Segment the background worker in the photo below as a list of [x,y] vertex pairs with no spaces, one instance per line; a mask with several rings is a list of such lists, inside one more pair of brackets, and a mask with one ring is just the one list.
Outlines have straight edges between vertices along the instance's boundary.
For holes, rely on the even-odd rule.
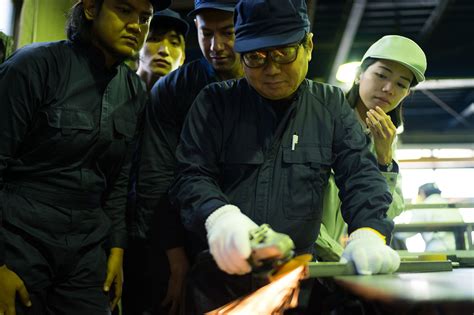
[[[392,194],[393,200],[387,213],[388,217],[392,219],[400,214],[404,209],[404,200],[401,187],[401,178],[398,165],[395,159],[396,143],[396,129],[402,125],[402,107],[403,101],[410,93],[410,88],[423,81],[427,65],[426,57],[423,51],[415,42],[408,38],[396,35],[389,35],[381,38],[370,47],[364,55],[353,86],[347,94],[347,98],[363,128],[370,137],[371,143],[370,148],[377,160],[378,167],[385,178]],[[329,183],[324,192],[323,205],[324,209],[320,233],[316,242],[316,251],[319,259],[325,261],[338,261],[343,253],[344,248],[340,241],[345,229],[345,223],[340,210],[342,204],[338,196],[339,191],[335,183],[333,174],[329,179]]]
[[[414,209],[409,212],[410,218],[410,223],[420,223],[425,222],[429,223],[444,222],[463,222],[463,219],[458,209]],[[455,235],[451,232],[425,232],[420,234],[425,242],[425,251],[447,251],[456,249]],[[436,183],[425,183],[419,187],[416,202],[426,204],[443,204],[447,203],[447,200],[441,196],[441,191]]]
[[322,196],[331,168],[335,170],[335,181],[341,190],[342,212],[349,226],[350,239],[342,257],[347,261],[353,261],[359,274],[391,273],[399,266],[399,256],[385,243],[390,239],[393,223],[385,217],[391,198],[386,182],[379,171],[374,157],[368,148],[368,140],[341,91],[334,87],[305,79],[313,47],[312,36],[304,0],[240,0],[236,7],[235,26],[236,39],[234,49],[241,54],[245,78],[212,84],[203,89],[196,99],[186,119],[176,154],[178,162],[177,177],[170,190],[170,197],[180,208],[185,227],[207,242],[218,269],[194,269],[191,278],[196,303],[202,312],[215,308],[253,290],[250,274],[251,268],[247,260],[251,254],[249,231],[263,223],[269,223],[275,230],[289,235],[294,241],[296,254],[312,253],[320,225]]
[[[156,256],[162,260],[167,258],[150,247],[151,240],[146,234],[141,227],[145,219],[141,217],[142,213],[136,205],[136,191],[137,161],[133,165],[127,212],[129,236],[127,250],[124,257],[124,276],[126,280],[123,291],[122,302],[122,315],[140,315],[146,312],[151,313],[152,309],[153,293],[153,285],[156,292],[163,291],[151,280],[153,267],[156,263],[152,257]],[[146,84],[149,91],[158,79],[177,69],[184,63],[185,55],[185,38],[189,28],[188,23],[176,12],[170,9],[155,12],[151,21],[149,33],[139,55],[139,65],[137,73]],[[135,160],[139,159],[136,155]]]
[[[0,314],[109,314],[120,298],[122,285],[122,260],[126,237],[125,211],[132,147],[137,121],[147,99],[145,87],[136,74],[123,64],[124,59],[136,57],[146,37],[154,7],[158,9],[158,1],[140,0],[81,0],[71,9],[67,27],[68,40],[27,46],[17,51],[0,66],[0,202],[1,221],[0,238]],[[160,0],[159,5],[170,4]]]
[[[243,76],[239,56],[233,50],[234,40],[233,11],[237,1],[221,0],[197,0],[193,11],[188,15],[195,18],[199,44],[204,57],[184,65],[157,82],[151,91],[151,104],[146,110],[138,180],[138,198],[140,215],[144,222],[150,222],[154,212],[152,232],[144,223],[144,231],[153,235],[154,251],[158,255],[157,262],[154,266],[154,281],[156,288],[154,295],[154,314],[176,313],[180,304],[186,275],[189,266],[188,255],[184,252],[188,242],[199,241],[196,237],[186,237],[177,210],[170,205],[167,193],[173,179],[176,165],[175,152],[184,119],[196,96],[206,84]],[[159,255],[166,255],[167,260],[164,265]]]
[[150,31],[143,47],[140,51],[137,73],[146,84],[149,91],[158,79],[175,70],[183,64],[185,59],[185,38],[189,29],[189,26],[186,20],[182,19],[178,13],[170,9],[155,12],[150,26]]

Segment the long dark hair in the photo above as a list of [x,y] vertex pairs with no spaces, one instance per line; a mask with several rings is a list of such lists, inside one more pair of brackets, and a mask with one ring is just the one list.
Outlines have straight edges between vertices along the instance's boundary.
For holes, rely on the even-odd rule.
[[[67,18],[66,29],[67,38],[72,41],[77,42],[89,43],[91,40],[91,28],[92,24],[91,21],[87,20],[84,11],[84,6],[82,0],[78,0],[69,11],[67,14]],[[94,0],[98,12],[100,12],[104,0]]]
[[[402,113],[403,109],[403,101],[394,108],[394,109],[387,113],[390,117],[394,125],[398,128],[403,122],[403,117]],[[354,83],[350,90],[346,93],[346,97],[351,107],[354,109],[360,96],[359,91],[360,83]],[[369,58],[371,57],[365,59],[361,65],[357,74],[357,78],[363,72],[364,72],[373,64],[380,59],[374,58]],[[410,87],[414,86],[418,83],[415,78],[411,81]]]

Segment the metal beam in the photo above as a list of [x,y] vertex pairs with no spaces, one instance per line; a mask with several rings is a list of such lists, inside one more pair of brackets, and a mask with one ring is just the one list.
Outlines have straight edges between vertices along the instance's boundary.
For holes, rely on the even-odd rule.
[[411,90],[426,90],[447,89],[474,88],[474,78],[468,78],[466,79],[454,79],[432,80],[428,80],[420,83],[415,87]]
[[[422,132],[418,131],[410,132],[406,132],[400,135],[402,141],[404,145],[410,144],[418,146],[430,144],[433,145],[443,145],[450,144],[454,146],[468,145],[472,145],[474,142],[474,136],[473,132],[459,131],[450,131],[440,132],[429,131]],[[446,163],[426,165],[422,168],[448,168],[457,167],[460,165],[464,165],[461,167],[474,167],[474,163],[466,162],[462,164],[459,162],[454,163],[450,163],[449,167]],[[406,167],[405,163],[403,167]],[[417,168],[421,168],[418,165]]]
[[439,98],[432,92],[428,90],[422,90],[420,91],[424,94],[439,106],[451,115],[457,120],[461,123],[467,127],[470,127],[470,123],[447,104]]
[[450,0],[440,0],[438,4],[432,12],[428,19],[426,20],[424,25],[420,31],[420,33],[419,37],[421,42],[425,42],[430,36],[433,31],[443,16],[450,2]]
[[[474,103],[470,103],[460,114],[461,117],[467,118],[474,114]],[[451,128],[455,127],[459,122],[457,119],[453,118],[448,122],[448,126]]]
[[421,1],[399,2],[392,1],[380,2],[372,2],[367,5],[367,9],[371,10],[386,9],[390,10],[404,8],[419,8],[432,7],[437,5],[439,1],[435,0],[431,0],[429,1]]
[[428,16],[432,13],[432,9],[428,8],[425,9],[411,9],[401,10],[397,15],[395,12],[391,11],[374,11],[366,12],[364,16],[364,18],[386,18],[398,16],[404,17],[413,16]]
[[331,84],[336,84],[336,74],[339,66],[345,62],[349,53],[356,33],[365,10],[366,4],[366,0],[355,0],[351,9],[343,35],[339,45],[339,49],[338,50],[332,66],[331,71],[328,82]]
[[474,114],[474,103],[472,103],[464,109],[461,113],[461,116],[464,117],[468,117]]

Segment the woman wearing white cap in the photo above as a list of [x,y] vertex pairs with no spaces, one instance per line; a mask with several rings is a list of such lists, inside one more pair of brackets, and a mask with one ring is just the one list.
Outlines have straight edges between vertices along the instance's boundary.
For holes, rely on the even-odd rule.
[[[362,58],[360,69],[356,77],[354,84],[348,93],[347,98],[350,104],[354,109],[361,123],[371,137],[372,143],[372,151],[376,157],[380,170],[386,179],[392,194],[393,200],[387,214],[392,219],[404,210],[404,203],[401,188],[401,180],[397,163],[393,160],[396,144],[396,130],[402,123],[402,102],[410,94],[410,88],[425,80],[424,74],[427,66],[426,57],[422,49],[413,41],[405,37],[396,35],[389,35],[381,38],[370,47]],[[320,233],[316,243],[317,253],[320,259],[327,261],[338,261],[343,253],[343,248],[339,241],[344,231],[344,221],[339,210],[341,203],[338,197],[338,190],[331,175],[328,187],[325,192],[323,217]]]

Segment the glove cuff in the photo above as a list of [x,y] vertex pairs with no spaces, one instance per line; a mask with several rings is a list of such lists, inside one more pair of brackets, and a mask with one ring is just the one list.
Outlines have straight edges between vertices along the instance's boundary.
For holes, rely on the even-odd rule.
[[384,236],[379,232],[371,228],[360,228],[350,234],[348,242],[359,239],[368,239],[381,242],[385,245],[385,236]]
[[237,214],[235,213],[241,214],[241,213],[240,209],[236,206],[234,205],[228,204],[218,208],[212,213],[208,217],[205,222],[205,227],[207,231],[209,231],[217,220],[223,216],[224,216],[230,213],[233,214]]

